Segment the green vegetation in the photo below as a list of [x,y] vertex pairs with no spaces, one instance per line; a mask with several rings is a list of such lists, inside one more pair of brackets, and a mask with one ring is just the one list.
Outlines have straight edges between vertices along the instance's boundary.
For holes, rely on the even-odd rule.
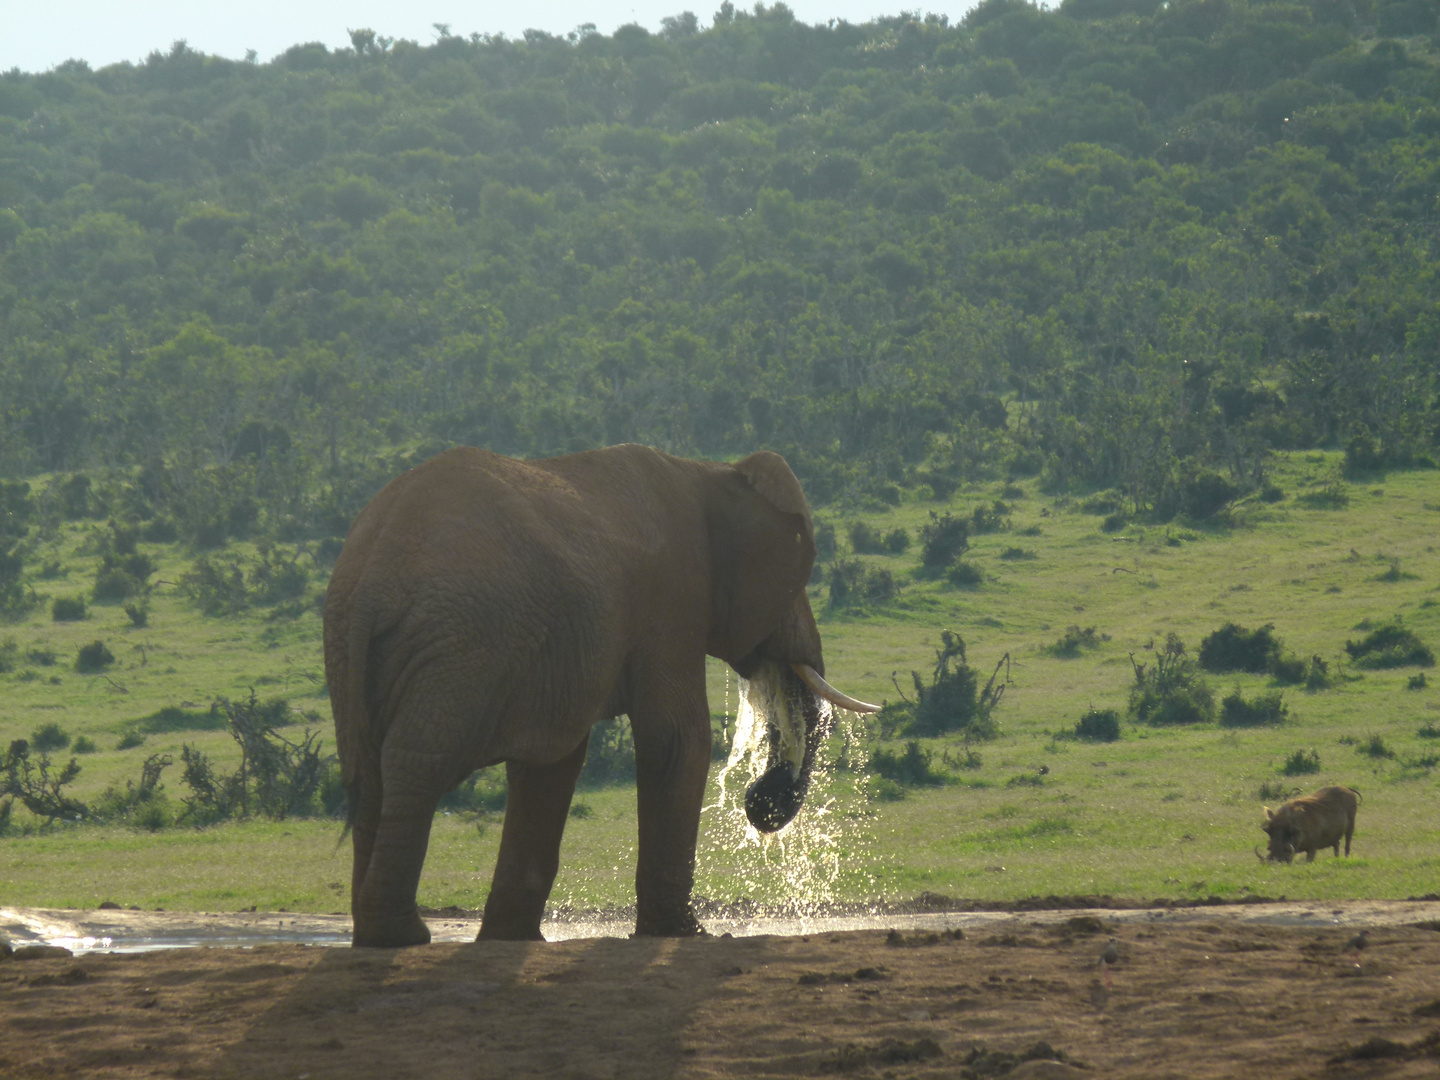
[[[1414,666],[1434,666],[1434,653],[1415,633],[1397,620],[1374,628],[1359,641],[1346,641],[1345,650],[1357,666],[1375,669]],[[1356,629],[1369,629],[1368,621],[1362,624]]]
[[1077,739],[1098,742],[1115,742],[1121,738],[1119,715],[1115,709],[1101,709],[1089,708],[1075,725],[1074,734]]
[[1283,723],[1287,716],[1288,710],[1279,692],[1263,694],[1247,699],[1237,688],[1222,700],[1219,721],[1221,726],[1231,728],[1244,728]]

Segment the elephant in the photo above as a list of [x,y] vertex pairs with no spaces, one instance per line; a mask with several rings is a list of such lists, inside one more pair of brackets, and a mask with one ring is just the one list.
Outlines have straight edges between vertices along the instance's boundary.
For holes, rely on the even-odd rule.
[[805,591],[816,553],[810,510],[800,484],[781,455],[761,450],[734,464],[688,460],[637,444],[524,461],[469,447],[452,448],[392,480],[354,520],[333,570],[324,606],[324,651],[353,850],[351,905],[355,946],[402,947],[431,939],[415,899],[437,801],[477,769],[505,762],[508,790],[501,842],[477,939],[542,940],[539,923],[558,868],[561,838],[594,723],[627,714],[635,746],[638,819],[635,934],[676,937],[703,932],[691,904],[700,810],[712,753],[704,658],[716,656],[746,679],[771,678],[804,724],[801,752],[772,725],[766,771],[746,792],[746,813],[758,830],[777,831],[799,811],[832,705],[864,712],[878,708],[846,696],[826,683],[820,637]]

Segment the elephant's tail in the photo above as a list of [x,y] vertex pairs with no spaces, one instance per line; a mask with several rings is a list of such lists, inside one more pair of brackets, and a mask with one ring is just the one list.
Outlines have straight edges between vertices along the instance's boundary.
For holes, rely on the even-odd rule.
[[332,641],[326,651],[334,663],[329,674],[342,786],[346,796],[346,820],[336,848],[350,835],[367,799],[379,799],[379,752],[366,695],[366,669],[375,620],[366,603],[361,603],[358,589],[342,602],[346,611],[344,620],[335,620],[338,640]]

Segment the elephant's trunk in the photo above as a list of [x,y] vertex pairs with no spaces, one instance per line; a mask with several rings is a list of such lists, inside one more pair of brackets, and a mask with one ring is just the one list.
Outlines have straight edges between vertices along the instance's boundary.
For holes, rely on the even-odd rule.
[[[769,741],[767,768],[745,791],[745,809],[748,822],[760,832],[773,833],[785,827],[801,809],[808,790],[817,753],[833,727],[833,712],[824,702],[843,703],[843,707],[873,708],[832,689],[809,666],[797,664],[790,667],[775,665],[758,678],[773,680],[765,710]],[[815,681],[827,691],[820,693]]]

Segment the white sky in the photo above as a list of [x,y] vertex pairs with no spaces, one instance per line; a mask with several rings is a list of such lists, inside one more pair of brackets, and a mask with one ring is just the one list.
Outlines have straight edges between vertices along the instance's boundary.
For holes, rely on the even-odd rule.
[[[630,22],[658,31],[661,18],[692,9],[706,27],[722,0],[532,0],[524,4],[457,0],[229,0],[0,0],[0,70],[45,71],[70,58],[85,59],[94,69],[123,60],[140,61],[153,50],[167,51],[174,40],[183,38],[196,51],[238,59],[252,48],[264,62],[296,43],[319,41],[332,48],[350,45],[347,29],[367,27],[386,37],[412,39],[428,45],[436,38],[432,23],[449,23],[451,32],[464,37],[476,32],[518,37],[528,27],[562,35],[589,21],[605,34]],[[803,23],[822,23],[833,17],[857,23],[906,10],[936,11],[957,20],[976,0],[938,0],[926,7],[902,0],[791,0],[789,5]]]

